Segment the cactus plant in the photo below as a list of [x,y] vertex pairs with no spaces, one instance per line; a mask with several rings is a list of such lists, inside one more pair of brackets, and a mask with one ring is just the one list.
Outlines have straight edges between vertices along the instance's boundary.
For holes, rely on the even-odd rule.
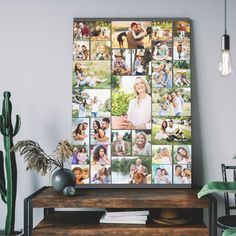
[[[16,117],[16,122],[13,130],[11,118],[12,109],[12,105],[10,99],[11,95],[9,91],[4,92],[4,96],[2,110],[2,115],[0,115],[0,131],[3,136],[4,145],[5,153],[5,159],[3,153],[4,152],[0,151],[0,192],[2,200],[7,204],[7,213],[5,225],[5,235],[10,235],[14,232],[15,216],[15,206],[17,187],[17,169],[16,164],[15,153],[11,149],[13,146],[13,137],[19,132],[20,126],[20,117],[18,114]],[[4,169],[4,158],[5,160],[5,172]]]

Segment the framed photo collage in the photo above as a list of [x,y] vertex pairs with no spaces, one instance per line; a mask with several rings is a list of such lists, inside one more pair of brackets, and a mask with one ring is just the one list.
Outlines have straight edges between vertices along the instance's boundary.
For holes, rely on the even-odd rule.
[[137,187],[166,188],[191,187],[192,178],[191,121],[191,21],[187,19],[110,19],[74,18],[73,27],[72,123],[72,133],[73,155],[71,161],[71,168],[76,177],[76,183],[82,187],[121,187],[130,188]]

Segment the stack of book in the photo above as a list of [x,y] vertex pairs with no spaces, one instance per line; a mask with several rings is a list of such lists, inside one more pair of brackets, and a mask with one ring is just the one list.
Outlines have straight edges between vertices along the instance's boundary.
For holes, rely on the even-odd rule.
[[146,224],[147,218],[148,220],[149,211],[147,210],[143,210],[137,211],[133,210],[121,211],[109,211],[107,210],[101,218],[100,221],[100,223],[122,224]]

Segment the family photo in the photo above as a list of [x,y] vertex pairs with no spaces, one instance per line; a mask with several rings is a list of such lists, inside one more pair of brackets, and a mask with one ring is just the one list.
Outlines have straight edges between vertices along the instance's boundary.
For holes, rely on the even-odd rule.
[[106,165],[111,164],[110,151],[110,145],[103,145],[99,144],[101,145],[91,145],[91,164],[94,165]]
[[89,164],[90,160],[89,159],[89,145],[74,145],[73,148],[72,159],[71,164],[74,165],[79,165],[77,164],[82,165]]
[[133,49],[140,48],[151,48],[152,29],[151,22],[147,21],[142,22],[138,21],[113,21],[112,24],[112,48],[129,48]]
[[179,165],[186,164],[190,164],[192,162],[191,153],[191,145],[174,145],[173,152],[173,157],[174,163]]
[[167,117],[164,119],[157,119],[153,118],[152,131],[152,144],[157,145],[164,145],[173,144],[177,145],[182,144],[190,144],[191,142],[191,117],[187,117],[181,116],[183,117]]
[[132,131],[132,155],[135,156],[151,156],[152,152],[151,137],[151,130],[134,130],[136,131]]
[[71,168],[72,171],[75,176],[76,180],[76,185],[85,184],[89,184],[89,182],[90,170],[89,165],[72,165]]
[[191,76],[190,67],[190,63],[186,61],[175,61],[173,65],[173,87],[190,87],[191,83]]
[[159,41],[171,41],[172,39],[172,21],[155,21],[153,22],[152,23],[152,31],[153,29],[152,35],[152,39],[154,42]]
[[158,165],[165,164],[172,164],[172,145],[152,145],[152,164],[160,164]]
[[93,118],[102,117],[108,117],[110,116],[111,106],[111,91],[107,89],[100,90],[100,89],[87,89],[82,91],[74,90],[73,89],[72,106],[72,117],[74,118],[89,117],[95,117]]
[[172,184],[172,165],[154,164],[152,166],[152,183],[155,184]]
[[111,142],[111,130],[110,117],[106,117],[104,118],[93,118],[91,119],[90,138],[90,142],[92,145],[103,144],[110,144]]
[[112,92],[112,129],[151,129],[151,89],[149,85],[150,81],[149,77],[145,76],[123,76],[114,82]]
[[114,156],[131,156],[132,135],[132,131],[130,130],[112,130],[111,141],[111,155]]
[[111,85],[111,81],[110,62],[108,61],[74,61],[73,64],[73,81],[72,81],[74,90],[75,89],[83,90],[88,89],[109,89]]
[[192,182],[192,176],[191,165],[189,164],[185,165],[181,165],[177,164],[178,165],[174,165],[173,183],[176,184],[191,184]]
[[111,184],[111,166],[109,165],[91,165],[91,183],[94,184]]
[[153,62],[152,63],[152,87],[155,88],[172,88],[172,62],[168,61],[155,61]]
[[72,121],[72,144],[75,145],[89,145],[89,119],[87,118],[73,118]]
[[90,58],[90,50],[89,41],[74,41],[73,48],[73,60],[79,61],[80,60],[89,60]]
[[190,88],[172,89],[160,88],[158,89],[153,89],[152,94],[152,116],[190,116],[191,114],[191,92]]
[[91,41],[91,60],[108,60],[108,62],[111,58],[111,42],[109,41]]
[[112,157],[112,183],[119,184],[151,184],[151,157]]
[[76,19],[75,17],[73,24],[73,39],[76,40],[88,40],[90,37],[90,22],[88,21],[81,21],[81,19]]

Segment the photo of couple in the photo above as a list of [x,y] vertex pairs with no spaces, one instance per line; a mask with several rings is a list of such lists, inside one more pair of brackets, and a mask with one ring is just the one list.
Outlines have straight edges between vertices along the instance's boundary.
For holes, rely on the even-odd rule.
[[75,145],[89,145],[89,119],[87,118],[75,118],[77,119],[72,119],[72,144]]
[[74,61],[73,66],[73,89],[77,89],[81,90],[97,88],[101,89],[110,88],[111,79],[110,72],[110,65],[109,61]]
[[168,61],[156,61],[152,63],[152,87],[155,88],[172,88],[172,62]]
[[175,145],[173,149],[173,151],[174,163],[180,165],[190,164],[192,162],[191,153],[191,145]]
[[110,96],[111,94],[110,90],[106,89],[101,90],[99,89],[89,90],[91,89],[87,89],[82,91],[77,90],[73,90],[72,105],[72,117],[74,118],[89,117],[95,117],[93,118],[102,117],[109,117],[111,108],[110,107],[111,100]]
[[149,83],[150,81],[148,77],[144,76],[134,76],[130,77],[126,76],[117,79],[113,84],[112,97],[112,129],[151,129],[151,89]]
[[191,114],[191,95],[190,88],[172,89],[161,88],[157,89],[153,89],[152,98],[152,115],[155,116],[190,116]]
[[191,117],[178,117],[180,118],[174,117],[174,118],[169,117],[166,119],[154,119],[153,117],[152,134],[152,144],[160,145],[164,145],[173,144],[178,145],[181,143],[186,144],[190,144],[191,142]]
[[151,158],[149,157],[144,157],[140,158],[134,157],[113,157],[112,160],[112,183],[121,184],[151,184]]
[[90,142],[92,145],[103,144],[110,144],[111,140],[110,141],[111,133],[111,129],[110,118],[106,118],[93,118],[91,119],[90,138]]
[[152,183],[155,184],[172,184],[172,165],[152,164],[152,174],[153,172],[152,179]]
[[149,21],[139,22],[141,21],[113,21],[112,24],[112,47],[115,48],[129,48],[133,49],[140,48],[151,48],[151,43],[152,31],[151,22]]
[[191,184],[192,182],[192,175],[191,166],[190,164],[186,165],[180,165],[176,164],[178,165],[174,165],[174,174],[173,183],[176,184]]

